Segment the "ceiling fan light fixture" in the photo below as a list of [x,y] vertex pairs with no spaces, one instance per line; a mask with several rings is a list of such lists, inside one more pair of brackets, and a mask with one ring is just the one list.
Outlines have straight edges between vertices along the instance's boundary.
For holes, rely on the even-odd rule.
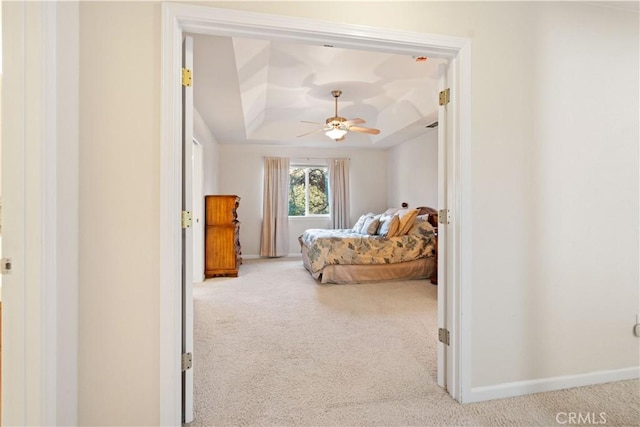
[[[349,132],[358,132],[376,135],[381,132],[377,129],[369,128],[358,126],[353,126],[365,123],[365,120],[359,118],[355,118],[348,120],[346,118],[338,116],[338,98],[342,92],[341,90],[333,90],[331,93],[335,100],[335,113],[333,117],[327,118],[325,124],[327,125],[322,129],[318,129],[314,131],[299,135],[299,137],[324,131],[327,136],[337,142],[345,140],[345,135]],[[317,123],[315,122],[306,122],[309,123]]]
[[326,132],[325,133],[327,136],[336,141],[342,138],[347,132],[346,130],[337,128],[334,127]]

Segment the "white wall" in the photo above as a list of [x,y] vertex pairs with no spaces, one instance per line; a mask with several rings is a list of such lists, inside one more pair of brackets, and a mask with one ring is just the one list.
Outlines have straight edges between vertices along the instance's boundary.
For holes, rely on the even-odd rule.
[[[638,307],[639,214],[638,209],[638,14],[571,2],[342,2],[335,21],[404,30],[467,37],[472,40],[472,212],[471,331],[472,385],[483,386],[638,366],[638,340],[630,333]],[[158,425],[159,225],[160,3],[80,3],[80,269],[79,424]],[[332,20],[324,2],[219,2],[215,6],[318,19]],[[251,195],[262,190],[222,181],[218,190],[243,195],[239,214],[259,212]],[[246,151],[247,159],[256,168],[262,155]],[[230,166],[221,161],[221,178]],[[352,213],[369,209],[353,206]],[[233,165],[251,173],[247,165]]]
[[410,207],[426,206],[437,208],[438,204],[438,134],[437,129],[428,130],[425,134],[388,149],[388,167],[389,185],[387,198],[389,206],[399,207],[402,202],[407,202]]
[[[235,194],[242,197],[238,211],[238,218],[241,222],[240,237],[243,255],[255,256],[259,255],[260,233],[262,220],[263,168],[263,157],[315,158],[327,158],[331,157],[350,158],[350,170],[351,220],[353,224],[361,214],[371,211],[380,212],[386,209],[387,176],[386,171],[387,153],[383,150],[338,148],[334,149],[319,149],[276,146],[238,145],[220,144],[220,194]],[[329,220],[293,219],[289,221],[290,226],[289,254],[300,253],[297,238],[306,228],[325,228],[329,226]]]
[[205,123],[201,115],[198,110],[194,108],[194,137],[203,147],[203,162],[204,166],[203,175],[203,195],[214,194],[218,193],[219,180],[218,176],[219,166],[219,145],[211,131]]

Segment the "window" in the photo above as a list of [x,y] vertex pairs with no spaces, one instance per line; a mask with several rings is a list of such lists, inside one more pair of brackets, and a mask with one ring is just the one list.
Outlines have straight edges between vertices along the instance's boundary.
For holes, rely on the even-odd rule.
[[296,217],[304,217],[321,215],[325,216],[329,215],[328,180],[328,170],[326,166],[290,166],[290,173],[289,202],[289,216]]

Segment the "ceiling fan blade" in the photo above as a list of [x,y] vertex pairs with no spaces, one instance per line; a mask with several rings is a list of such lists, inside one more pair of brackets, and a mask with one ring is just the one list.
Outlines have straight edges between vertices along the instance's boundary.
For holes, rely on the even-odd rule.
[[380,133],[380,130],[371,128],[360,127],[356,126],[352,126],[348,128],[349,131],[353,131],[358,132],[371,134],[376,135]]
[[304,120],[300,122],[304,123],[317,124],[321,125],[325,125],[325,123],[316,122],[308,121],[304,121]]
[[348,120],[342,123],[348,127],[353,125],[366,123],[364,122],[366,121],[360,118],[356,118]]
[[326,130],[323,128],[320,129],[317,129],[313,131],[299,135],[296,137],[301,137],[316,133],[321,132]]
[[[342,117],[338,116],[338,98],[342,92],[341,90],[333,90],[331,93],[335,100],[335,110],[334,117],[327,118],[325,123],[321,123],[306,121],[301,122],[306,123],[327,125],[325,127],[299,136],[299,137],[323,131],[330,131],[345,132],[345,130],[376,135],[380,133],[380,130],[371,128],[360,127],[356,125],[365,123],[365,120],[361,118],[355,118],[348,120]],[[334,141],[338,142],[345,140],[345,135]]]

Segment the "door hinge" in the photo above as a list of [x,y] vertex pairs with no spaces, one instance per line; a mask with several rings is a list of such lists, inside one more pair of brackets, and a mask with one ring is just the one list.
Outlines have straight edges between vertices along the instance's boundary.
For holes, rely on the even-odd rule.
[[449,224],[451,219],[450,211],[447,209],[442,209],[438,211],[438,222],[442,224]]
[[183,372],[192,368],[193,364],[192,357],[192,353],[185,353],[183,354],[182,355],[181,364],[182,370]]
[[439,336],[439,341],[445,344],[445,345],[449,345],[450,343],[450,334],[448,330],[443,328],[439,328],[438,332]]
[[191,70],[186,68],[182,68],[182,85],[186,87],[191,87],[192,85],[192,74]]
[[4,258],[0,259],[1,264],[0,267],[0,274],[5,275],[11,274],[12,272],[12,259],[10,258]]
[[182,211],[181,220],[182,228],[190,228],[192,225],[192,215],[191,211]]
[[445,89],[439,93],[439,106],[443,106],[449,103],[450,101],[450,89],[448,88],[446,89]]

